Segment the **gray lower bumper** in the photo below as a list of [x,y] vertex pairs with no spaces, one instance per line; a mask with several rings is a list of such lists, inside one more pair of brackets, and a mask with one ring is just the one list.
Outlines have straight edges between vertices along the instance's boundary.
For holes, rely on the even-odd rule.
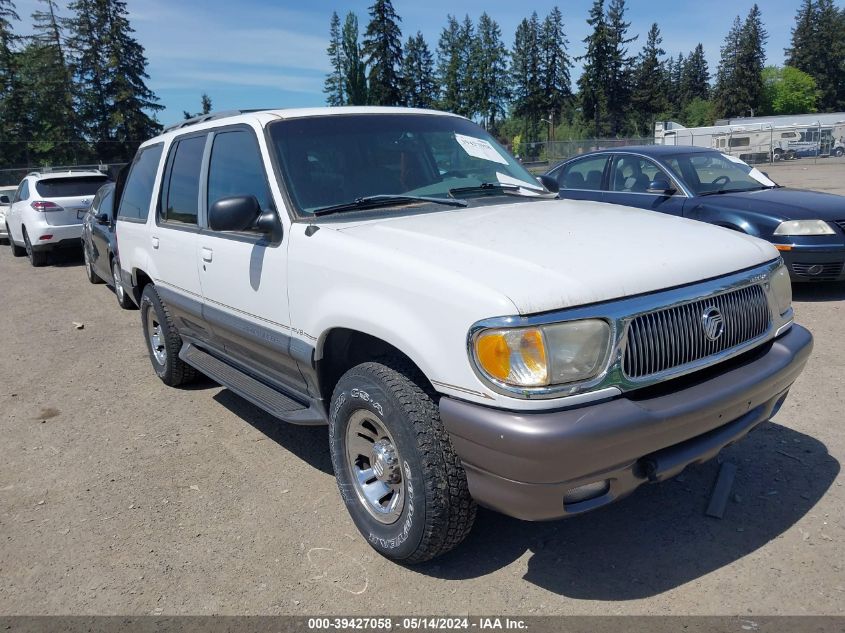
[[[440,401],[441,417],[466,468],[470,492],[480,504],[521,519],[532,520],[554,519],[589,510],[623,497],[646,481],[658,481],[674,476],[689,464],[713,458],[723,447],[739,439],[778,410],[788,390],[803,368],[812,349],[812,334],[795,324],[789,332],[772,342],[764,352],[713,377],[667,394],[639,400],[623,397],[601,403],[557,412],[521,413],[493,409],[444,397]],[[591,498],[564,503],[566,495],[581,485],[606,482],[606,490]]]

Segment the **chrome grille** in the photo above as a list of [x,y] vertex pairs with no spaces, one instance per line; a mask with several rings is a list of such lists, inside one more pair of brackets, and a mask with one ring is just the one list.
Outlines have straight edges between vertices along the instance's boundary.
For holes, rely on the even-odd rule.
[[[628,378],[639,379],[682,367],[727,351],[741,348],[769,331],[771,318],[766,295],[761,286],[754,285],[722,294],[641,315],[632,320],[628,327],[627,338],[623,361],[623,371]],[[721,336],[712,341],[705,333],[704,316],[714,307],[722,314],[723,328]]]
[[843,262],[829,263],[805,263],[795,262],[791,265],[795,275],[804,278],[811,280],[824,281],[834,281],[838,279],[843,271]]

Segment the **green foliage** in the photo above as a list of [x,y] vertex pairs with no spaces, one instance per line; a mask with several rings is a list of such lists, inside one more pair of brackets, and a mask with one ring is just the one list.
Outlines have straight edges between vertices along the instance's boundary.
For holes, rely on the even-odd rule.
[[208,114],[212,111],[212,101],[206,92],[201,95],[201,108],[200,112],[196,113],[191,113],[187,111],[183,111],[183,116],[185,120],[187,120],[197,116]]
[[763,26],[759,8],[755,3],[743,24],[737,16],[721,50],[721,60],[718,68],[715,95],[717,114],[722,117],[745,116],[760,110],[763,103],[763,92],[762,71],[765,64],[765,45],[768,36]]
[[473,28],[468,16],[461,25],[453,15],[447,15],[447,24],[440,33],[437,50],[437,78],[440,85],[438,108],[466,116],[472,116],[473,101],[470,89],[472,84],[471,78],[473,70],[470,63],[472,52],[472,42]]
[[402,63],[401,33],[398,23],[401,19],[396,13],[390,0],[376,0],[369,10],[370,20],[363,39],[363,52],[368,71],[368,89],[369,103],[376,105],[396,106],[401,104],[403,100],[400,91],[400,77],[399,73]]
[[631,97],[632,112],[631,117],[632,122],[638,134],[650,133],[657,115],[666,111],[669,105],[668,95],[669,87],[662,59],[665,52],[661,46],[662,40],[658,26],[655,22],[649,30],[646,42],[638,58],[633,74],[633,87]]
[[635,41],[639,36],[627,37],[631,23],[624,20],[626,11],[625,0],[611,0],[608,10],[606,23],[609,36],[606,83],[607,107],[609,123],[609,131],[612,136],[616,136],[625,131],[625,119],[630,109],[632,82],[632,67],[634,59],[629,53],[627,45]]
[[782,67],[770,66],[764,69],[763,74],[764,96],[764,113],[777,115],[816,112],[817,108],[818,91],[816,81],[809,74],[789,66]]
[[693,127],[710,126],[714,124],[716,118],[714,102],[700,97],[696,97],[686,103],[681,114],[682,121],[686,127]]
[[417,32],[416,36],[410,36],[406,42],[403,53],[401,88],[404,104],[410,107],[429,108],[434,106],[436,98],[437,83],[434,75],[434,64],[433,57],[421,32]]
[[330,25],[329,45],[327,51],[331,64],[332,70],[325,78],[323,91],[326,95],[327,105],[332,106],[343,106],[346,102],[344,84],[344,61],[340,22],[337,12],[333,10]]
[[583,72],[578,82],[581,113],[584,121],[592,124],[595,137],[602,137],[610,129],[607,123],[608,107],[607,79],[609,74],[609,61],[611,46],[611,40],[604,9],[604,0],[594,0],[587,21],[593,32],[583,40],[587,51],[578,60],[583,62]]
[[572,95],[571,86],[571,72],[572,62],[567,52],[568,42],[564,29],[563,17],[559,8],[555,6],[543,21],[539,37],[540,41],[540,53],[542,90],[544,97],[543,110],[551,115],[554,120],[560,121],[566,107],[570,104]]
[[795,26],[792,31],[791,46],[786,51],[786,65],[808,73],[816,82],[819,92],[818,107],[824,111],[833,111],[845,108],[845,9],[837,9],[832,0],[804,0],[797,12]]
[[480,16],[471,50],[472,81],[474,107],[472,109],[474,114],[478,114],[487,129],[494,130],[498,121],[505,119],[506,107],[510,94],[508,71],[508,52],[502,40],[500,26],[485,12]]
[[349,12],[346,16],[342,31],[341,41],[343,65],[344,87],[347,105],[366,105],[368,101],[366,75],[366,68],[359,40],[359,33],[357,16],[353,12]]

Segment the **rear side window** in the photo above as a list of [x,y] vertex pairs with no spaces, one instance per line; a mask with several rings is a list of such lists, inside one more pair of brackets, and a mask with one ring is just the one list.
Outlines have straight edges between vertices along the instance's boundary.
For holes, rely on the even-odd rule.
[[171,152],[162,193],[162,203],[160,209],[160,217],[162,221],[183,223],[193,225],[197,225],[200,185],[200,175],[204,150],[206,141],[206,135],[179,140]]
[[47,198],[83,197],[95,195],[99,188],[110,179],[105,176],[100,177],[94,176],[75,178],[71,177],[47,179],[38,180],[35,184],[35,188],[39,196]]
[[254,195],[258,201],[261,209],[266,210],[273,208],[264,168],[256,139],[251,132],[244,130],[235,130],[216,134],[214,138],[209,167],[208,184],[208,206],[220,199],[235,196]]
[[160,144],[140,150],[136,156],[130,169],[126,183],[121,197],[118,215],[120,219],[145,221],[148,216],[158,165],[161,157],[163,146]]
[[14,200],[15,202],[23,200],[27,200],[29,197],[29,188],[28,181],[24,180],[21,184],[17,192]]
[[603,174],[609,157],[603,155],[588,157],[574,161],[557,172],[556,177],[562,189],[587,190],[601,190]]

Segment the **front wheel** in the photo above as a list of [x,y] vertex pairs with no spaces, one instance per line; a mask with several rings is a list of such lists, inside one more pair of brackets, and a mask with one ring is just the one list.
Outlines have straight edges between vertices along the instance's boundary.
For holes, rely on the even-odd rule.
[[420,373],[400,359],[383,363],[369,362],[354,367],[340,379],[332,397],[329,424],[331,456],[340,493],[357,528],[373,548],[385,557],[408,564],[423,562],[451,550],[463,541],[473,524],[477,508],[468,491],[465,472],[439,417],[439,408],[422,384]]
[[95,284],[103,283],[103,280],[95,273],[90,257],[87,245],[83,242],[83,253],[85,273],[87,278],[90,283]]

